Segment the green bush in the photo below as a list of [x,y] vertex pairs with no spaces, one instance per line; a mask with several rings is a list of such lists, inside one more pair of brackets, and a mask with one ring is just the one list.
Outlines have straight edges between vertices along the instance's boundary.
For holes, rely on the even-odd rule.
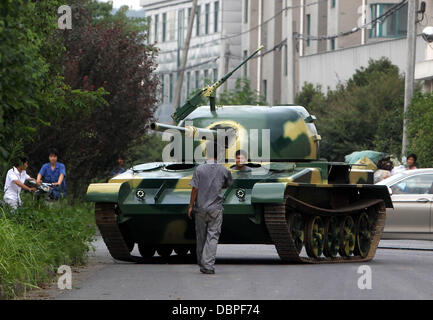
[[54,276],[58,267],[62,265],[76,266],[84,264],[95,233],[95,228],[93,214],[93,205],[81,203],[70,206],[65,200],[49,205],[39,202],[34,202],[27,195],[24,199],[24,205],[14,212],[7,207],[0,207],[0,298],[6,299],[15,297],[24,293],[30,288],[35,288],[39,285],[45,283]]
[[408,129],[409,151],[418,155],[418,167],[433,167],[433,94],[429,93],[424,94],[418,93],[414,97],[408,113]]
[[302,89],[296,96],[296,103],[305,107],[312,114],[317,116],[317,126],[319,133],[322,137],[321,148],[321,156],[332,161],[342,161],[346,155],[358,150],[374,150],[397,155],[401,154],[401,146],[403,119],[404,77],[399,74],[399,68],[392,64],[388,58],[382,58],[378,60],[370,60],[368,66],[358,69],[348,81],[339,84],[335,90],[328,89],[326,95],[322,91],[322,86],[305,83]]

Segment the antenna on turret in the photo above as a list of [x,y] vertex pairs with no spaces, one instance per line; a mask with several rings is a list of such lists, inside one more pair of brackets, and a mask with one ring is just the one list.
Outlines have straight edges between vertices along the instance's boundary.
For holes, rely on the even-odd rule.
[[209,85],[200,90],[196,94],[186,101],[184,105],[176,110],[172,117],[175,122],[179,122],[183,120],[199,106],[202,96],[209,97],[210,108],[211,112],[216,110],[215,103],[216,105],[216,90],[224,83],[240,68],[245,64],[252,58],[260,51],[265,47],[261,45],[257,50],[244,60],[244,61],[231,71],[225,75],[219,80],[209,87]]

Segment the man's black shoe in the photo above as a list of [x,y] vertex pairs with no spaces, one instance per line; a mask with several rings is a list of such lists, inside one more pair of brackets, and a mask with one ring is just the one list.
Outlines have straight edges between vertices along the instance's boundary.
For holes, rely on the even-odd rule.
[[215,271],[213,270],[209,270],[201,268],[200,267],[200,272],[206,274],[215,274]]

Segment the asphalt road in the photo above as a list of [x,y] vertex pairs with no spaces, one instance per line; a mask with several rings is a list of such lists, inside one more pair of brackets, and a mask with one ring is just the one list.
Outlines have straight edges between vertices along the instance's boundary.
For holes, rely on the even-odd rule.
[[[60,299],[170,299],[174,300],[195,299],[356,299],[433,299],[433,242],[423,241],[382,241],[380,246],[409,248],[412,250],[385,249],[378,249],[375,259],[367,264],[371,269],[372,288],[361,290],[358,286],[358,279],[363,275],[356,273],[362,264],[292,265],[286,265],[281,263],[273,246],[259,245],[220,245],[218,249],[216,271],[216,275],[204,275],[200,273],[197,266],[191,264],[163,263],[157,258],[154,264],[133,264],[114,261],[109,255],[100,237],[96,243],[96,251],[91,255],[89,267],[79,273],[73,273],[72,290],[51,289],[53,298]],[[425,250],[413,250],[417,248]]]

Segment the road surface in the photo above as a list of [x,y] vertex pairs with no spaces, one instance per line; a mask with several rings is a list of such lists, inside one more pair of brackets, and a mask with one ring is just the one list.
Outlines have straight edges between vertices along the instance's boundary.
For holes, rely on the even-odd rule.
[[[281,263],[273,246],[263,245],[220,245],[218,249],[216,269],[216,275],[205,275],[200,273],[197,266],[192,264],[166,263],[157,258],[154,264],[138,264],[118,262],[111,258],[102,240],[99,237],[95,243],[96,251],[91,254],[89,266],[72,274],[72,290],[59,290],[55,284],[47,291],[33,293],[30,298],[67,300],[72,299],[164,299],[178,300],[194,299],[244,299],[248,300],[253,299],[433,299],[433,242],[423,241],[400,241],[382,240],[380,246],[385,247],[408,248],[404,250],[398,249],[378,249],[375,259],[367,264],[371,269],[371,289],[360,289],[358,285],[359,278],[366,275],[357,272],[361,264],[293,265],[288,265]],[[367,281],[360,281],[365,286]]]

